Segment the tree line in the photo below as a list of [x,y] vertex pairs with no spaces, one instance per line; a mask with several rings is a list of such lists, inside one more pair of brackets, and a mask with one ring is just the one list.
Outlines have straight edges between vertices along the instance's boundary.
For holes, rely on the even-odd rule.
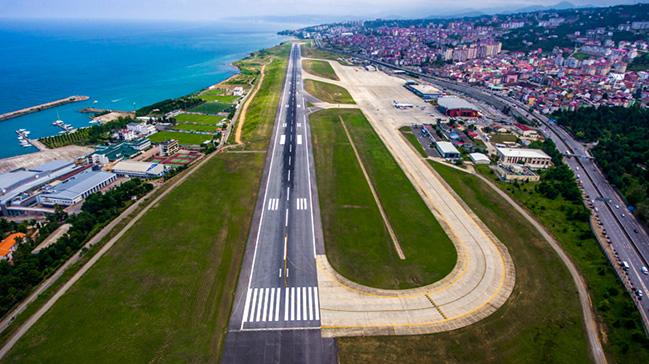
[[624,108],[620,107],[601,107],[599,108],[582,108],[572,112],[559,112],[555,116],[559,124],[570,129],[577,139],[594,145],[592,152],[597,164],[612,184],[620,191],[635,214],[645,223],[649,222],[649,172],[647,164],[649,157],[649,110],[639,107]]
[[[99,192],[89,196],[83,204],[80,213],[68,217],[59,207],[45,222],[38,241],[29,240],[19,245],[14,253],[12,262],[5,260],[0,262],[0,274],[3,278],[0,282],[0,315],[4,315],[29,294],[35,286],[39,284],[85,244],[91,237],[132,203],[133,199],[141,197],[151,190],[153,186],[138,179],[132,179],[105,193]],[[64,221],[71,224],[70,230],[53,244],[32,255],[32,251],[36,245]],[[3,230],[19,227],[1,218],[0,225]]]

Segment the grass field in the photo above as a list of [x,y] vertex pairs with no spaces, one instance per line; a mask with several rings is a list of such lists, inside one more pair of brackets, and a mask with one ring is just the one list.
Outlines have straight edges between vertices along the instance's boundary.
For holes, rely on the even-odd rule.
[[304,88],[308,93],[322,101],[334,104],[355,104],[355,102],[347,90],[339,86],[332,84],[309,79],[304,79]]
[[173,139],[177,140],[179,144],[184,145],[199,145],[204,142],[212,139],[209,135],[193,134],[181,132],[166,131],[162,131],[154,134],[149,137],[150,141],[154,143],[158,143],[169,140]]
[[200,93],[198,96],[201,99],[208,102],[219,102],[229,104],[234,104],[238,100],[239,96],[229,95],[225,95],[224,90],[220,89],[211,89],[213,90],[208,90]]
[[422,145],[414,134],[411,128],[407,126],[404,126],[399,129],[402,134],[417,151],[423,158],[427,158],[428,156]]
[[199,105],[187,111],[196,112],[211,114],[217,114],[223,112],[229,112],[233,107],[233,105],[229,103],[215,102],[206,102]]
[[213,125],[199,125],[184,123],[178,123],[180,124],[176,124],[173,128],[176,130],[184,130],[195,131],[208,132],[215,133],[217,127]]
[[516,135],[512,134],[491,134],[490,137],[490,142],[495,143],[515,142],[519,139]]
[[431,361],[443,363],[579,363],[588,362],[589,355],[577,293],[569,273],[551,248],[529,223],[476,177],[433,162],[434,167],[499,239],[507,246],[516,267],[516,283],[513,293],[504,306],[487,318],[468,327],[441,334],[397,337],[362,337],[337,339],[342,363],[370,362],[375,363],[426,363]]
[[178,114],[176,118],[177,123],[190,123],[208,125],[216,125],[224,119],[218,116],[211,115],[191,114]]
[[287,65],[286,60],[290,52],[290,43],[285,43],[284,45],[272,48],[264,52],[269,62],[265,69],[265,78],[255,96],[254,101],[248,108],[246,120],[242,128],[242,136],[246,141],[245,149],[256,150],[267,150],[268,138],[264,136],[272,131],[272,124],[266,123],[266,119],[274,117],[276,110],[276,105],[279,103],[285,76],[285,70]]
[[311,74],[333,80],[339,80],[339,79],[331,65],[328,62],[319,60],[303,60],[302,65],[305,71]]
[[[567,211],[577,208],[577,204],[560,198],[549,199],[536,191],[533,183],[518,185],[499,183],[497,184],[532,212],[557,239],[585,277],[597,315],[605,325],[606,333],[606,342],[605,349],[614,362],[649,362],[649,340],[644,333],[640,317],[629,295],[617,277],[594,237],[588,223],[569,219]],[[485,165],[477,169],[493,180],[497,177]]]
[[[327,255],[331,263],[341,274],[358,283],[384,288],[402,288],[419,286],[439,280],[448,274],[456,264],[456,252],[452,243],[402,171],[359,110],[340,110],[330,109],[311,114],[311,120],[321,211]],[[406,260],[400,260],[397,255],[366,181],[338,118],[339,114],[343,117],[384,208],[406,256]]]
[[340,56],[327,51],[320,50],[312,46],[311,42],[307,42],[301,46],[301,53],[302,57],[311,58],[315,58],[335,60]]
[[[145,215],[18,343],[5,360],[9,362],[92,362],[104,363],[167,362],[201,362],[218,363],[223,344],[240,266],[255,203],[265,154],[222,153],[217,155]],[[251,116],[257,120],[257,128],[248,130],[246,135],[261,143],[270,136],[276,108],[266,102],[265,108],[257,108]],[[272,76],[281,80],[287,63],[280,54],[288,55],[283,46],[277,53],[277,63]],[[270,94],[280,92],[274,83],[267,96],[279,100]]]

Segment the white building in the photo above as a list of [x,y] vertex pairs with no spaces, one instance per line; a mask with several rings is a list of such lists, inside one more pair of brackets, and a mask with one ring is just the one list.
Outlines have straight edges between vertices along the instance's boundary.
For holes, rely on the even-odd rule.
[[498,147],[497,151],[500,162],[504,164],[523,165],[533,169],[541,169],[550,167],[552,164],[551,157],[541,150],[537,149],[513,148],[504,148]]
[[68,206],[78,203],[90,195],[101,190],[103,188],[116,180],[117,176],[113,173],[100,171],[86,170],[47,190],[37,197],[38,202],[44,205],[51,206],[57,205]]
[[439,141],[435,143],[436,149],[442,158],[449,160],[455,160],[459,159],[461,155],[457,148],[450,142],[444,141]]
[[112,172],[124,176],[146,178],[155,178],[162,177],[166,172],[164,165],[156,163],[143,162],[130,160],[122,160],[113,166]]
[[484,154],[480,153],[471,153],[469,156],[472,162],[477,165],[480,164],[490,164],[490,160],[489,157]]

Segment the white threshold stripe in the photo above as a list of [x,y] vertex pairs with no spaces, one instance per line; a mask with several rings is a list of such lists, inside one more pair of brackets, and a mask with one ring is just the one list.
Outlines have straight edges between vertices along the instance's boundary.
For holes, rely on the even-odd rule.
[[270,301],[269,306],[268,319],[269,321],[273,321],[274,313],[274,306],[275,288],[270,288],[270,295],[269,293]]
[[255,321],[254,318],[254,314],[256,306],[257,296],[257,288],[256,288],[254,289],[253,290],[252,303],[248,321],[252,322]]
[[297,136],[297,144],[300,145],[302,144],[302,136],[303,135],[299,134]]
[[244,305],[244,309],[243,313],[242,322],[246,322],[250,303],[251,290],[249,289],[248,288],[246,295],[246,297]]
[[259,289],[258,299],[257,306],[256,310],[255,321],[260,321],[263,301],[263,289]]
[[283,133],[280,137],[280,145],[284,145],[285,144],[285,140],[286,138],[284,134]]
[[296,316],[296,320],[300,321],[301,319],[301,290],[300,288],[302,287],[297,287],[297,291],[296,298],[297,302],[296,303],[296,309],[297,313]]
[[281,295],[281,289],[279,288],[277,288],[276,293],[276,301],[275,305],[276,305],[274,321],[279,321],[280,302]]
[[314,287],[314,302],[315,316],[315,320],[320,320],[319,304],[318,287]]
[[308,287],[308,295],[307,293],[308,299],[308,306],[309,320],[313,320],[313,309],[312,302],[313,304],[312,291],[312,287]]
[[307,320],[307,299],[306,295],[307,293],[307,289],[306,287],[302,287],[302,296],[303,302],[302,306],[303,310],[303,320]]
[[285,292],[284,309],[284,321],[288,321],[289,319],[289,289],[287,288],[285,288]]
[[262,321],[266,321],[267,317],[268,309],[268,303],[269,288],[264,288],[264,302],[262,316]]
[[295,301],[295,287],[291,287],[291,293],[290,298],[291,296],[290,303],[290,319],[292,322],[295,318],[295,305],[294,307]]

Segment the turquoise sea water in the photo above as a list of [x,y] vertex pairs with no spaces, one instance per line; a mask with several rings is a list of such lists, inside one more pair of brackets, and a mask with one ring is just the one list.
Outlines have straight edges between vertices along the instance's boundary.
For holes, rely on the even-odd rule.
[[33,147],[25,148],[19,145],[15,131],[20,128],[29,129],[32,138],[56,134],[61,130],[52,125],[58,114],[62,120],[77,127],[88,125],[88,115],[79,113],[80,109],[88,106],[121,110],[132,110],[164,99],[185,95],[225,79],[236,71],[229,64],[255,50],[271,46],[285,40],[275,33],[291,25],[262,23],[255,24],[142,22],[52,21],[0,21],[0,113],[6,112],[73,95],[90,95],[90,101],[71,104],[0,122],[0,158],[37,151]]

